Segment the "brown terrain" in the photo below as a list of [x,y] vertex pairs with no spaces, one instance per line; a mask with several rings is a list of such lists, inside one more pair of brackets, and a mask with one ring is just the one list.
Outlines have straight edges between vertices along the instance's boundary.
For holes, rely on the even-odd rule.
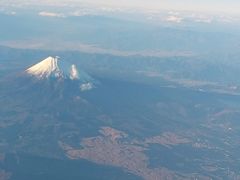
[[10,179],[11,175],[11,174],[5,171],[0,169],[0,180],[6,180]]
[[173,133],[169,132],[167,132],[163,133],[163,134],[159,136],[155,136],[150,138],[147,138],[145,141],[146,144],[160,144],[166,147],[170,148],[170,147],[175,145],[182,144],[190,143],[191,141],[186,138],[181,137]]
[[[164,146],[169,148],[176,145],[190,143],[190,140],[187,139],[170,132],[163,133],[162,135],[149,138],[145,139],[142,144],[137,141],[129,141],[127,138],[127,134],[121,131],[114,129],[110,127],[102,127],[99,131],[100,135],[95,137],[83,138],[80,144],[81,148],[78,149],[74,148],[63,142],[58,142],[65,152],[68,158],[73,159],[85,159],[94,162],[98,164],[108,165],[122,168],[129,172],[148,180],[157,180],[162,179],[166,180],[177,179],[191,179],[197,176],[192,174],[189,175],[181,174],[163,167],[151,168],[149,166],[149,160],[148,156],[144,153],[148,148],[148,144],[160,144]],[[200,179],[206,179],[208,178],[202,177]]]

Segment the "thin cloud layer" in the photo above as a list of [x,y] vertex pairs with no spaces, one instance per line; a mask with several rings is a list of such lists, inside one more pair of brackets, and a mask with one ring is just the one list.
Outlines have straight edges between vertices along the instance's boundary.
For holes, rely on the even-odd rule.
[[38,15],[41,16],[54,17],[61,17],[62,18],[66,16],[64,14],[51,12],[41,11],[43,12],[39,12]]

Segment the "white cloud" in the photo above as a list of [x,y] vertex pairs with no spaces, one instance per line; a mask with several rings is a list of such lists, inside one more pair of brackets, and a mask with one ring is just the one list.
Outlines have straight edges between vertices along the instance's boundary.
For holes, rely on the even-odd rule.
[[81,91],[85,91],[90,90],[93,88],[93,84],[91,83],[84,83],[86,84],[82,84],[80,87]]
[[10,12],[11,15],[15,15],[18,14],[14,11]]
[[8,11],[10,12],[6,11],[8,12],[4,11],[6,12],[2,12],[7,15],[14,16],[17,14],[15,11]]
[[204,23],[212,23],[212,19],[210,18],[203,18],[205,19],[201,18],[199,19],[195,19],[195,22]]
[[180,13],[176,11],[169,11],[168,13],[169,15],[178,16]]
[[64,14],[51,12],[41,11],[43,12],[39,12],[38,15],[41,16],[55,17],[61,17],[62,18],[66,16]]
[[6,12],[7,15],[12,15],[13,16],[17,14],[15,11],[10,11],[12,12]]
[[171,15],[169,16],[168,16],[165,20],[169,22],[177,23],[181,23],[183,19],[184,18],[177,16]]
[[86,10],[78,10],[80,11],[76,11],[68,13],[68,16],[83,16],[90,15],[94,15],[94,13],[90,11]]
[[214,18],[214,17],[213,15],[201,14],[195,13],[191,13],[193,14],[187,15],[187,19],[188,18],[193,21],[199,23],[207,23],[209,24],[213,22]]

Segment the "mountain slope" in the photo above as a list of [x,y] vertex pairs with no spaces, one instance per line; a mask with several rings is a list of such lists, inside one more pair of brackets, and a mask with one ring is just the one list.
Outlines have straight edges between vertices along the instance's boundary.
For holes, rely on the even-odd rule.
[[52,79],[65,80],[69,80],[77,82],[79,85],[80,90],[83,91],[89,90],[93,88],[96,81],[86,73],[83,71],[79,72],[75,64],[67,64],[69,63],[62,61],[64,60],[59,60],[59,56],[53,57],[49,56],[51,57],[49,57],[34,65],[25,70],[25,73],[38,79],[39,80],[47,80]]

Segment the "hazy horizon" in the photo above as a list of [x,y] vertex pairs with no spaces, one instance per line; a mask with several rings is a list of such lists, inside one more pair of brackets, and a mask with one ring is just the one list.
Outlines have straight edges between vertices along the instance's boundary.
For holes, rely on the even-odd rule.
[[48,6],[73,7],[76,5],[83,6],[81,5],[96,6],[104,6],[112,8],[134,8],[141,9],[142,11],[151,9],[154,10],[165,10],[188,11],[196,12],[215,13],[239,14],[240,14],[239,10],[240,2],[235,0],[209,0],[211,1],[204,0],[200,1],[190,0],[184,0],[180,1],[174,0],[151,0],[147,1],[141,0],[130,0],[132,1],[126,0],[119,1],[109,0],[102,1],[96,0],[42,0],[37,2],[32,0],[26,0],[22,1],[16,0],[1,0],[0,5],[2,9],[6,8],[10,8],[30,6],[37,6],[41,5]]

